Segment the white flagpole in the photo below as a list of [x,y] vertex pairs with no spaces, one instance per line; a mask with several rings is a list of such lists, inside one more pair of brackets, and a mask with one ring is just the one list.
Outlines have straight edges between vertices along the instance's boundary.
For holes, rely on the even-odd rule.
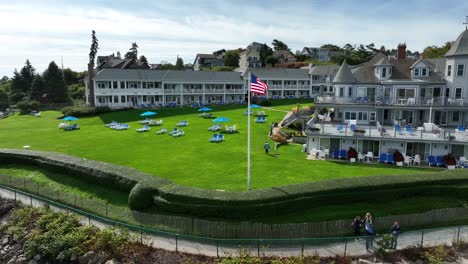
[[251,174],[250,165],[251,162],[250,157],[250,143],[251,145],[250,136],[250,131],[251,115],[250,111],[251,97],[251,73],[252,72],[248,71],[248,89],[247,93],[248,97],[247,103],[248,101],[248,110],[247,108],[248,116],[248,120],[247,149],[247,190],[250,191]]

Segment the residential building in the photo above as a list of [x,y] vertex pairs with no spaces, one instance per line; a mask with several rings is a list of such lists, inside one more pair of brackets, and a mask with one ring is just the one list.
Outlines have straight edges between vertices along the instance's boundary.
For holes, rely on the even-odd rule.
[[278,59],[278,63],[282,64],[283,63],[295,62],[297,61],[295,56],[290,51],[286,50],[274,50],[272,55]]
[[332,95],[318,95],[315,100],[316,116],[309,122],[308,137],[308,149],[347,149],[352,147],[365,154],[371,152],[375,157],[382,153],[391,153],[396,150],[411,156],[420,155],[423,159],[429,155],[444,155],[450,152],[457,156],[468,156],[468,134],[463,130],[468,124],[468,78],[466,68],[468,64],[468,29],[460,34],[443,59],[415,59],[406,57],[406,44],[399,45],[396,58],[391,58],[379,53],[369,61],[360,65],[350,66],[344,61],[332,81],[334,87]]
[[239,67],[236,71],[243,72],[248,68],[258,68],[262,67],[262,64],[260,58],[260,53],[255,49],[247,49],[247,50],[240,52],[239,55],[240,59],[239,60]]
[[311,79],[312,87],[311,94],[316,95],[334,95],[334,87],[332,82],[340,67],[337,65],[332,65],[322,66],[310,64],[309,67],[309,72]]
[[193,70],[198,71],[204,70],[202,69],[204,68],[208,68],[224,66],[224,61],[212,54],[197,54],[193,65]]
[[315,60],[323,62],[327,62],[330,61],[331,57],[341,54],[341,52],[339,51],[330,51],[330,50],[326,48],[310,47],[304,47],[300,54],[305,55]]

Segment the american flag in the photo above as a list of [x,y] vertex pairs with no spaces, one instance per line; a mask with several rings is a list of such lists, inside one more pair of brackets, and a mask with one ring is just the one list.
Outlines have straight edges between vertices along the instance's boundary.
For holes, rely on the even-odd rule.
[[250,92],[262,95],[264,95],[267,90],[268,90],[268,86],[260,79],[253,74],[251,74]]

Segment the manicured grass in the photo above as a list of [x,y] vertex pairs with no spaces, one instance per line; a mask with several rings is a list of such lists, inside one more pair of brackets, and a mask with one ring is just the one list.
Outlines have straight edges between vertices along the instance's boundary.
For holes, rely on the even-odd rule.
[[[208,142],[213,133],[206,129],[214,123],[210,120],[198,117],[199,112],[194,109],[187,108],[157,109],[158,114],[153,119],[164,119],[164,126],[169,130],[173,129],[176,123],[186,119],[190,125],[184,128],[186,135],[179,138],[173,138],[167,135],[156,135],[155,132],[161,127],[153,127],[151,132],[139,134],[135,132],[136,128],[143,127],[136,122],[144,118],[138,116],[145,110],[135,110],[110,113],[95,117],[83,117],[78,122],[82,130],[65,132],[57,128],[61,113],[56,111],[45,111],[40,118],[27,115],[16,115],[0,121],[0,148],[21,148],[25,145],[30,145],[31,149],[61,152],[84,158],[98,160],[131,167],[151,174],[169,179],[179,184],[201,188],[240,191],[246,190],[247,119],[243,114],[246,110],[245,106],[212,106],[215,117],[223,116],[231,119],[230,125],[236,125],[239,133],[225,136],[225,142],[217,144]],[[268,139],[269,122],[279,122],[286,112],[263,109],[268,115],[266,124],[256,124],[252,116],[252,167],[252,188],[256,189],[315,181],[324,179],[381,175],[401,175],[419,173],[423,171],[417,169],[399,168],[392,166],[374,166],[307,160],[300,145],[288,145],[272,151],[272,156],[265,155],[263,145],[265,141],[269,141],[273,148],[274,143]],[[127,131],[116,131],[107,128],[103,125],[114,120],[127,123],[132,127]],[[282,105],[280,110],[293,108],[295,104]]]

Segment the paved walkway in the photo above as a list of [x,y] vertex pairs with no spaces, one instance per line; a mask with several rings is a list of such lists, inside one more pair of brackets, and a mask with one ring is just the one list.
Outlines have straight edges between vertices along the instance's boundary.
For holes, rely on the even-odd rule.
[[[143,243],[153,247],[193,254],[200,254],[210,256],[235,256],[239,254],[240,249],[247,250],[251,255],[268,256],[278,256],[285,257],[290,256],[319,254],[321,256],[334,256],[338,255],[357,256],[364,255],[378,249],[373,245],[368,253],[365,247],[365,239],[363,238],[356,240],[352,238],[333,238],[287,240],[252,240],[248,241],[201,239],[194,239],[188,240],[182,236],[173,234],[163,235],[152,235],[136,233],[140,238]],[[459,240],[468,241],[468,226],[462,227],[447,228],[436,230],[427,230],[423,232],[410,232],[401,234],[398,240],[398,249],[412,245],[420,245],[422,241],[424,246],[443,244],[450,244],[455,241]],[[45,206],[45,203],[34,199],[29,196],[20,194],[0,187],[0,196],[9,199],[15,199],[27,205],[38,207]],[[86,225],[91,224],[101,228],[111,227],[99,221],[97,221],[81,216],[81,223]],[[51,206],[53,210],[64,211],[65,210]]]

